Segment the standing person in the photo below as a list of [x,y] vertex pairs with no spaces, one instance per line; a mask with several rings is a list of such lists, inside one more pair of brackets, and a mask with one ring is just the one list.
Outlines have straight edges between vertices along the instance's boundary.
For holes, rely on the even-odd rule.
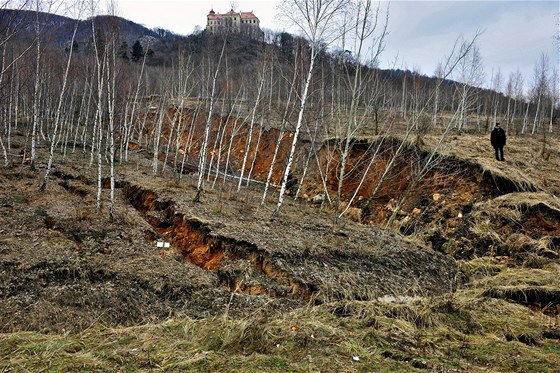
[[503,149],[506,144],[506,135],[505,131],[501,128],[500,123],[496,123],[494,128],[491,133],[490,141],[495,150],[495,154],[496,160],[500,161],[504,161],[504,156]]

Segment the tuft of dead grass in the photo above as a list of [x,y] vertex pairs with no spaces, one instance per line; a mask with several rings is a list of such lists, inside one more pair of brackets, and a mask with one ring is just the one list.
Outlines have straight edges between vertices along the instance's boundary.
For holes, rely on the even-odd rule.
[[224,371],[403,371],[430,370],[507,371],[518,370],[553,371],[560,363],[560,350],[552,337],[558,326],[549,316],[529,311],[526,307],[499,299],[483,298],[469,291],[456,293],[453,297],[420,298],[401,302],[362,301],[340,302],[295,310],[264,317],[257,315],[235,318],[212,317],[203,319],[175,318],[164,322],[124,328],[109,328],[97,325],[76,335],[64,334],[16,333],[0,335],[0,369],[75,371],[79,370]]
[[[541,154],[543,144],[541,138],[525,135],[515,136],[508,134],[508,143],[505,148],[505,162],[499,162],[494,159],[494,152],[489,140],[489,135],[462,134],[448,137],[442,150],[443,154],[454,156],[479,165],[483,171],[498,177],[510,180],[518,187],[518,191],[543,191],[551,195],[560,196],[560,180],[556,178],[551,178],[550,175],[556,174],[560,166],[560,142],[558,138],[552,137],[547,139],[547,154],[554,154],[546,159],[534,154]],[[426,135],[424,139],[428,148],[435,146],[440,137]]]

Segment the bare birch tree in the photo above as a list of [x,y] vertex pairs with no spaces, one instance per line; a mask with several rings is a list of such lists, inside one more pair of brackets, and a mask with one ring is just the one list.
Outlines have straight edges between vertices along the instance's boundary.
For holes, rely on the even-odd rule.
[[[444,73],[442,79],[438,81],[437,85],[432,91],[425,105],[414,115],[419,116],[428,109],[428,104],[433,98],[440,85],[447,79],[472,51],[476,46],[476,42],[480,34],[478,33],[469,42],[460,38],[457,39],[449,55],[446,59],[443,68]],[[399,145],[388,162],[373,191],[363,205],[364,210],[377,195],[390,172],[393,166],[399,158],[406,145],[408,140],[411,135],[414,127],[408,124],[406,131]],[[449,131],[449,124],[444,132],[440,145],[447,135]],[[411,179],[411,182],[416,182]],[[411,120],[418,120],[413,118]]]
[[[117,88],[117,76],[119,72],[117,68],[117,39],[113,36],[110,41],[107,51],[107,98],[108,120],[109,161],[110,175],[110,191],[109,214],[109,220],[113,221],[114,217],[115,203],[115,154],[116,150],[115,146],[115,128],[117,96],[116,90]],[[114,16],[116,15],[116,4],[112,0],[109,5],[109,13]],[[115,34],[119,32],[119,28],[116,24],[112,24],[112,33]]]
[[[295,65],[299,58],[299,54],[295,52],[294,57],[294,66],[292,78],[290,82],[287,99],[285,99],[283,112],[280,126],[273,156],[270,165],[261,201],[261,205],[264,205],[266,198],[271,182],[274,169],[277,159],[280,147],[285,134],[285,130],[288,119],[292,113],[290,109],[292,106],[292,96],[294,93],[297,76],[298,69],[295,68]],[[288,81],[287,77],[282,76],[284,80]]]
[[130,116],[125,116],[124,128],[125,130],[123,138],[124,156],[124,160],[128,162],[128,153],[129,143],[132,137],[133,131],[134,122],[137,118],[136,115],[138,104],[138,99],[141,87],[144,74],[147,55],[146,52],[143,57],[141,66],[136,87],[132,101],[132,106]]
[[538,131],[539,125],[542,122],[545,115],[545,107],[547,99],[547,95],[549,90],[549,69],[550,69],[548,56],[542,53],[534,67],[534,71],[533,84],[531,88],[531,100],[534,105],[536,105],[531,134],[533,135]]
[[[347,79],[350,80],[350,92],[351,96],[350,109],[347,118],[343,119],[345,122],[344,145],[342,150],[339,171],[337,192],[335,202],[335,217],[338,219],[343,188],[347,170],[346,168],[352,141],[355,134],[367,121],[367,108],[362,107],[363,111],[362,115],[358,111],[359,104],[365,102],[364,98],[366,91],[364,88],[364,81],[371,78],[365,74],[372,74],[374,70],[368,69],[364,75],[363,68],[362,59],[367,42],[373,42],[370,59],[370,63],[376,64],[379,57],[384,47],[384,40],[387,33],[388,16],[389,14],[388,9],[384,18],[380,13],[380,6],[374,7],[372,0],[358,0],[349,19],[354,19],[354,23],[351,25],[349,34],[354,46],[355,53],[353,70],[354,76],[352,82],[350,74],[347,74]],[[373,77],[375,80],[375,73]]]
[[458,132],[462,131],[468,122],[468,116],[474,105],[476,97],[476,86],[480,86],[483,82],[484,76],[482,65],[482,58],[479,49],[477,45],[473,45],[471,49],[465,54],[464,58],[459,61],[456,80],[456,91],[459,99],[458,103],[459,111],[456,120],[456,127]]
[[36,23],[35,27],[36,37],[36,48],[35,71],[35,76],[33,102],[33,114],[31,136],[31,145],[30,164],[32,169],[36,168],[35,167],[36,153],[36,144],[37,130],[39,118],[39,105],[40,97],[39,99],[40,79],[40,68],[41,46],[40,42],[41,28],[39,24],[39,0],[36,0]]
[[[53,132],[51,140],[50,153],[46,170],[41,184],[39,189],[42,193],[46,188],[52,166],[54,156],[54,152],[58,139],[57,137],[62,115],[62,109],[64,101],[69,72],[73,54],[73,46],[79,23],[79,15],[75,22],[75,23],[72,35],[65,69],[63,74],[61,87],[53,126]],[[78,12],[80,15],[83,9],[83,4],[78,4]]]
[[[259,73],[259,84],[254,104],[251,113],[251,117],[249,125],[249,131],[247,135],[246,146],[241,168],[240,173],[237,189],[238,194],[241,187],[246,166],[253,135],[253,131],[256,118],[257,109],[261,100],[264,85],[266,77],[265,78],[266,66],[266,61],[263,61],[262,65],[262,69]],[[249,175],[247,182],[249,182]]]
[[215,71],[213,76],[208,113],[205,125],[204,136],[200,151],[198,171],[198,175],[197,192],[194,201],[199,202],[203,191],[205,170],[206,166],[206,156],[210,134],[210,130],[212,126],[212,121],[214,106],[216,99],[216,83],[219,75],[221,63],[225,52],[227,37],[225,37],[223,43]]
[[548,132],[551,133],[553,132],[553,126],[554,122],[555,114],[559,109],[560,99],[560,83],[559,72],[557,67],[553,67],[552,72],[550,78],[550,106],[549,121],[549,125]]
[[281,210],[288,181],[295,155],[300,130],[303,123],[304,115],[308,98],[309,89],[313,74],[316,59],[321,49],[321,43],[329,44],[338,38],[337,27],[337,21],[349,4],[349,0],[290,0],[285,2],[281,6],[281,12],[295,27],[305,35],[310,45],[310,50],[309,65],[307,73],[300,97],[299,111],[288,159],[280,189],[277,205],[273,213],[272,217],[277,216]]

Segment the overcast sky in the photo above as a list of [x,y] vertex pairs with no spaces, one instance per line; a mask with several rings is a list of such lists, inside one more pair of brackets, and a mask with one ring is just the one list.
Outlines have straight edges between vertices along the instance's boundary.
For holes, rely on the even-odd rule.
[[[560,2],[556,0],[550,1],[504,1],[442,1],[394,0],[389,3],[389,19],[387,44],[382,56],[380,67],[387,67],[415,69],[429,76],[433,75],[436,65],[451,49],[458,36],[473,37],[478,30],[482,31],[479,43],[487,78],[499,69],[505,79],[519,68],[527,82],[532,79],[533,67],[543,52],[548,56],[551,68],[560,66],[559,45],[554,45],[553,36],[559,33]],[[122,17],[144,25],[150,28],[161,27],[182,35],[192,34],[196,26],[205,27],[207,13],[213,8],[215,12],[224,13],[230,10],[232,1],[162,0],[117,0],[118,14]],[[278,19],[277,8],[278,1],[265,0],[257,1],[239,1],[235,2],[236,10],[253,11],[260,20],[262,27],[275,30],[288,30]],[[382,7],[386,8],[387,2],[382,0]]]

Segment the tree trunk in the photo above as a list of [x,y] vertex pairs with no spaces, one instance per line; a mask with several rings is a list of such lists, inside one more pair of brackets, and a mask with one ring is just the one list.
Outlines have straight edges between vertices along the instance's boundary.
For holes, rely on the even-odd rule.
[[201,148],[199,161],[198,174],[197,193],[194,199],[195,202],[199,202],[203,191],[204,177],[206,164],[206,156],[209,139],[210,130],[212,125],[212,119],[215,100],[216,90],[216,82],[219,74],[221,62],[223,57],[226,45],[227,38],[225,38],[220,55],[216,69],[214,75],[212,83],[212,89],[210,97],[210,104],[206,121],[203,142]]
[[312,43],[311,50],[311,59],[308,73],[305,82],[304,89],[301,96],[299,112],[291,147],[280,190],[277,205],[273,213],[272,218],[278,216],[282,207],[289,175],[291,170],[295,155],[296,147],[301,127],[306,106],[309,88],[312,77],[316,54],[315,45]]

